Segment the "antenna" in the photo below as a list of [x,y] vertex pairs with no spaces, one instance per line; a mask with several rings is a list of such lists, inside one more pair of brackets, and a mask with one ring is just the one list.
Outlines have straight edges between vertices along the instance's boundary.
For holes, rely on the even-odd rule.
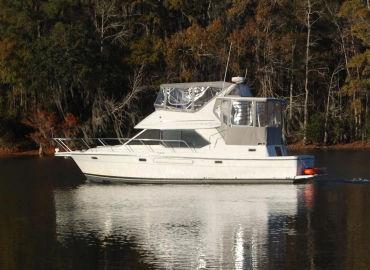
[[222,88],[223,90],[224,86],[226,79],[228,69],[230,57],[232,47],[232,43],[230,43],[230,45],[229,50],[227,63],[225,71],[223,83]]

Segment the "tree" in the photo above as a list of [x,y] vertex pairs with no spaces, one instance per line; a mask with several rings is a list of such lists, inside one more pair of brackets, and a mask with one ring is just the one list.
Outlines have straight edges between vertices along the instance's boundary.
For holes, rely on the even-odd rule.
[[[305,92],[304,107],[304,133],[303,142],[306,143],[307,141],[307,130],[308,116],[309,118],[308,111],[308,101],[310,92],[309,87],[310,64],[311,58],[312,35],[311,30],[312,32],[312,26],[318,21],[319,17],[319,11],[315,10],[316,2],[312,0],[307,0],[305,8],[306,8],[305,15],[306,13],[306,20],[305,24],[307,29],[306,40],[306,44],[305,67],[305,79],[304,88]],[[316,14],[316,18],[312,17]]]
[[[369,3],[366,4],[359,0],[348,0],[343,2],[339,12],[339,16],[347,21],[347,25],[346,26],[351,44],[351,51],[352,57],[345,63],[348,70],[348,75],[342,89],[344,93],[351,97],[351,109],[354,113],[355,127],[355,138],[359,137],[363,140],[368,136],[366,124],[368,118],[369,118],[368,100],[370,85],[370,79],[369,81],[370,71],[369,65],[370,59],[370,37],[369,33],[370,25],[370,14]],[[362,130],[361,134],[358,130]]]
[[23,123],[28,126],[32,127],[35,131],[30,134],[30,138],[38,144],[39,148],[39,155],[42,156],[45,154],[45,147],[50,146],[50,140],[53,136],[57,128],[57,116],[53,113],[49,113],[40,109],[36,109],[30,116],[23,120]]

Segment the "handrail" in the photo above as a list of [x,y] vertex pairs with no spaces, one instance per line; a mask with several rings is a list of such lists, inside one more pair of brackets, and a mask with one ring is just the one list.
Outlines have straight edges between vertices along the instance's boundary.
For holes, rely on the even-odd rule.
[[[77,151],[84,151],[92,149],[97,149],[97,147],[110,147],[111,150],[114,151],[114,146],[124,146],[126,150],[130,152],[134,152],[132,145],[129,145],[133,142],[138,142],[144,146],[151,152],[155,152],[152,146],[147,143],[152,142],[158,142],[158,144],[162,145],[167,148],[171,148],[175,153],[175,147],[170,143],[178,143],[186,146],[186,148],[194,152],[195,152],[195,148],[191,147],[186,141],[182,140],[169,140],[163,139],[131,138],[52,138],[61,149],[65,152],[73,152],[72,147],[66,143],[75,141],[79,142],[88,149],[81,149]],[[110,145],[107,141],[114,141],[119,143],[116,145]],[[95,147],[89,144],[93,141],[95,141],[98,143]]]
[[[212,146],[215,147],[218,141],[222,136],[222,133],[227,129],[223,129],[219,131],[218,129],[217,132],[209,136],[209,140],[207,141],[211,142],[212,138],[217,135],[219,135],[221,136],[217,138],[216,141],[216,143]],[[209,147],[210,148],[212,144],[212,142]]]

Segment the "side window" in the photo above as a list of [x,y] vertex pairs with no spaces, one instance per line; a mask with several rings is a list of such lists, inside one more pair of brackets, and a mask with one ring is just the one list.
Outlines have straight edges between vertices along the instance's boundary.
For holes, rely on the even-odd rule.
[[281,103],[279,102],[275,102],[275,106],[276,118],[276,123],[278,126],[282,126],[282,112]]
[[165,105],[165,89],[160,89],[160,90],[155,101],[154,105],[160,107],[164,107]]
[[267,108],[267,103],[265,102],[256,102],[256,126],[259,127],[263,127],[267,126],[268,119]]
[[191,91],[194,92],[194,109],[197,110],[201,108],[216,96],[221,92],[221,88],[212,87],[206,86],[208,87],[195,87],[191,88]]
[[268,101],[268,121],[268,126],[273,127],[277,127],[281,126],[281,106],[280,102],[278,102]]
[[185,90],[176,88],[174,88],[170,90],[168,94],[168,101],[169,105],[173,106],[173,107],[186,109],[188,107],[191,102],[191,93],[189,90]]
[[229,124],[230,114],[229,107],[230,109],[230,101],[228,100],[222,100],[221,105],[221,112],[222,122],[227,125]]
[[234,101],[232,102],[231,115],[231,123],[234,125],[252,126],[253,124],[252,101]]

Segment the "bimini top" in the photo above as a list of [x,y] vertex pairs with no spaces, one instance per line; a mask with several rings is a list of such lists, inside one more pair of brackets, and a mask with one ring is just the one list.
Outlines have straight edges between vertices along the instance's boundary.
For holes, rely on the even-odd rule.
[[200,110],[206,104],[216,96],[223,90],[227,88],[233,84],[231,83],[220,81],[216,81],[214,82],[200,82],[182,83],[162,84],[156,100],[154,105],[158,109],[193,112]]

